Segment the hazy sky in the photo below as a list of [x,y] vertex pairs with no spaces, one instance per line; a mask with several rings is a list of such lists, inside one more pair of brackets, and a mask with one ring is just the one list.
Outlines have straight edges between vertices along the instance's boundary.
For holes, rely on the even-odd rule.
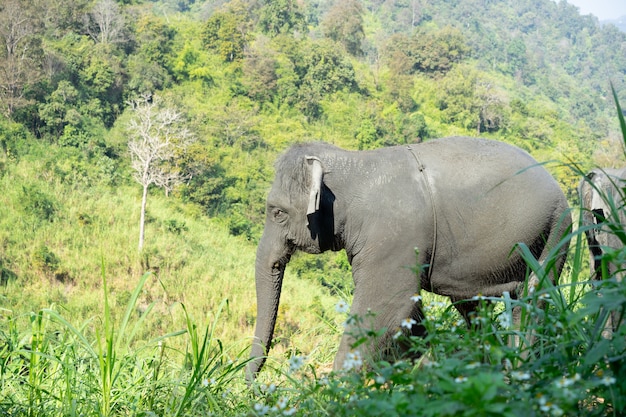
[[626,0],[566,0],[571,4],[577,6],[582,15],[588,14],[592,14],[598,17],[600,20],[605,19],[615,19],[626,15]]

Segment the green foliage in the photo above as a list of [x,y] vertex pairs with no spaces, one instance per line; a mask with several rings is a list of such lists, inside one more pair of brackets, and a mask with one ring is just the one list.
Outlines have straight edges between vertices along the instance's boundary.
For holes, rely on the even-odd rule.
[[299,2],[292,0],[265,0],[259,12],[259,26],[262,32],[271,36],[296,32],[303,32],[306,28],[306,24],[305,17]]
[[243,58],[244,47],[246,40],[241,30],[242,23],[239,22],[238,16],[232,13],[224,12],[217,12],[208,19],[203,30],[202,37],[204,43],[208,48],[213,50],[225,61],[231,62]]
[[349,1],[336,2],[330,9],[321,23],[321,26],[326,36],[338,43],[342,44],[348,53],[355,56],[361,54],[361,46],[365,36],[363,25],[363,7],[360,1],[354,0],[347,0]]
[[449,26],[438,29],[420,29],[412,37],[405,34],[398,34],[390,37],[385,49],[389,66],[399,74],[411,74],[416,72],[437,73],[444,73],[450,70],[454,63],[461,61],[470,51],[460,30]]
[[31,215],[38,220],[50,222],[54,221],[58,211],[59,211],[59,204],[55,199],[44,191],[43,191],[35,185],[31,185],[29,186],[22,186],[22,196],[20,200],[22,205],[24,212]]

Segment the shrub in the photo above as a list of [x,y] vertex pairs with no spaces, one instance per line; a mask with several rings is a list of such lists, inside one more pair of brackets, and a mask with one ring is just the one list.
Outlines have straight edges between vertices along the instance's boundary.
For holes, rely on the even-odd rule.
[[53,222],[56,215],[59,209],[58,204],[54,198],[41,190],[36,185],[22,186],[22,197],[21,201],[24,211],[29,214],[42,221]]

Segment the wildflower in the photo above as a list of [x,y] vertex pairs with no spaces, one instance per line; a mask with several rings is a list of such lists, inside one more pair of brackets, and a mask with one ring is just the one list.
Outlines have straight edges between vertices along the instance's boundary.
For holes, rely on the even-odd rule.
[[271,394],[276,390],[276,385],[273,383],[272,382],[269,386],[266,384],[261,384],[260,387],[259,386],[261,392]]
[[425,367],[430,368],[437,368],[440,366],[438,362],[434,361],[429,361],[427,360],[423,363]]
[[566,388],[572,385],[576,382],[581,379],[580,375],[578,373],[573,376],[575,377],[569,378],[563,377],[555,383],[557,387],[562,388]]
[[417,293],[410,297],[411,301],[412,301],[416,303],[422,301],[421,295],[417,294]]
[[472,297],[472,300],[476,301],[480,301],[485,300],[485,298],[482,294],[478,294],[478,295]]
[[379,375],[375,377],[375,382],[380,385],[384,384],[386,381],[384,376],[380,375]]
[[410,318],[407,318],[402,321],[401,326],[410,330],[411,329],[413,325],[417,323],[414,319]]
[[608,386],[613,385],[616,381],[615,377],[605,376],[601,379],[601,383],[606,386]]
[[209,385],[209,380],[205,378],[205,379],[202,380],[202,384],[204,387],[208,387]]
[[295,355],[289,358],[289,360],[290,372],[294,372],[298,370],[303,366],[306,359],[306,357],[297,355]]
[[511,316],[508,312],[504,312],[498,316],[498,320],[501,327],[505,329],[509,329],[511,326]]
[[531,376],[529,373],[519,371],[515,371],[511,373],[511,377],[515,380],[521,381],[528,380],[532,377]]
[[558,417],[562,416],[564,413],[562,409],[556,405],[553,404],[551,410],[552,415]]
[[393,335],[393,339],[396,340],[400,337],[401,337],[403,333],[402,330],[398,329],[396,333]]
[[286,416],[290,416],[296,413],[297,409],[295,407],[291,407],[291,408],[284,410],[282,414]]
[[357,350],[353,350],[348,352],[344,361],[343,365],[343,369],[348,370],[359,369],[363,363],[361,353]]
[[254,409],[258,416],[259,415],[263,415],[267,414],[270,410],[269,406],[260,403],[256,403],[254,406]]
[[280,409],[284,409],[287,407],[288,403],[288,398],[284,396],[280,398],[277,403],[277,407]]
[[349,310],[349,306],[345,300],[341,300],[335,305],[335,309],[337,313],[339,313],[343,314],[348,312]]
[[456,383],[463,383],[467,381],[467,377],[461,376],[459,376],[454,379],[455,384]]
[[455,332],[457,329],[462,327],[465,325],[465,321],[462,319],[460,319],[456,321],[451,328],[451,332]]

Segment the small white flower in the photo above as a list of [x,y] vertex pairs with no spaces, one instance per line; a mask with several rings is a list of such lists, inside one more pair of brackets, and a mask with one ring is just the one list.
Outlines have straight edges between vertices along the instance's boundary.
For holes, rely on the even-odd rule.
[[511,326],[512,318],[511,320],[511,315],[507,312],[503,312],[498,316],[498,320],[500,324],[501,327],[505,329],[509,329]]
[[278,400],[277,405],[277,407],[280,409],[285,409],[287,406],[289,401],[287,397],[283,396]]
[[601,379],[601,383],[606,386],[608,386],[613,385],[616,381],[616,379],[614,377],[606,376]]
[[552,405],[552,409],[551,412],[553,416],[559,417],[563,415],[564,413],[562,409],[556,405]]
[[566,388],[572,385],[576,382],[575,378],[568,378],[564,377],[555,382],[555,383],[558,388]]
[[375,382],[380,385],[384,384],[386,381],[384,376],[380,375],[379,375],[375,377]]
[[401,326],[410,330],[411,329],[413,325],[417,323],[414,319],[410,318],[407,318],[402,321]]
[[254,405],[254,409],[258,415],[263,415],[267,414],[270,410],[269,406],[259,403],[257,403]]
[[343,364],[343,369],[348,370],[359,369],[363,364],[361,353],[357,350],[352,350],[346,354],[346,358]]
[[467,381],[467,377],[461,376],[459,376],[454,379],[455,384],[456,383],[463,383]]
[[532,377],[531,376],[529,373],[518,371],[514,371],[511,373],[511,377],[515,380],[521,381],[528,380]]
[[393,339],[396,340],[403,335],[403,334],[402,330],[398,330],[393,336]]
[[478,294],[478,295],[472,297],[472,300],[477,301],[481,300],[479,301],[485,300],[485,298],[482,294]]
[[294,372],[298,370],[304,365],[306,358],[307,357],[296,355],[293,356],[289,358],[289,362],[290,372]]
[[339,300],[335,306],[335,309],[338,314],[339,313],[343,314],[348,312],[349,311],[349,307],[348,303],[344,300]]
[[417,294],[417,293],[410,297],[411,301],[415,302],[415,303],[423,301],[421,295]]
[[292,408],[287,409],[282,412],[282,414],[286,416],[290,416],[295,414],[297,410],[295,407],[290,407]]

